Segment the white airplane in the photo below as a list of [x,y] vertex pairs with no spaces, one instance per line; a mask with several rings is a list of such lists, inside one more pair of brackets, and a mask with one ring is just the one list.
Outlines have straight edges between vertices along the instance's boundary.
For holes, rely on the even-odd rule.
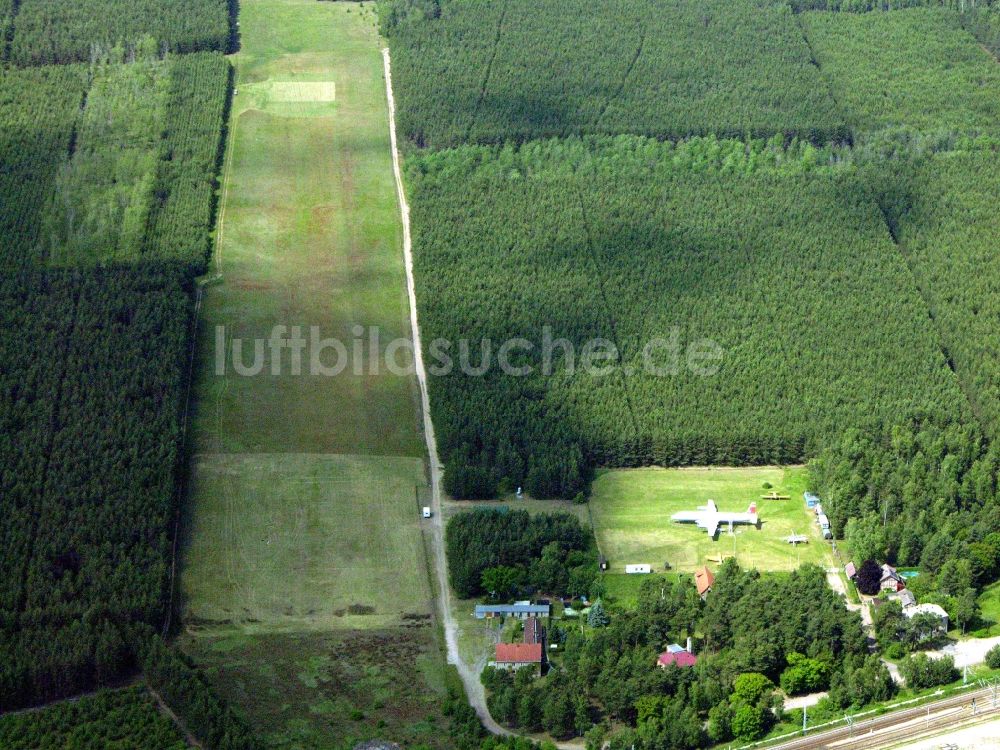
[[687,511],[675,513],[671,518],[674,522],[683,523],[694,523],[708,533],[710,537],[714,537],[722,524],[728,524],[731,533],[735,524],[745,524],[758,525],[757,502],[752,502],[747,511],[742,513],[720,512],[714,500],[709,500],[706,506],[701,506],[695,511]]

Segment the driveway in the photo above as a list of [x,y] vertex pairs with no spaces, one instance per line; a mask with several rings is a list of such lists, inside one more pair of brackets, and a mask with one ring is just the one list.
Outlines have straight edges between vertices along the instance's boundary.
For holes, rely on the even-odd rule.
[[1000,636],[990,638],[973,638],[962,640],[938,650],[928,652],[929,656],[936,657],[949,655],[954,657],[956,667],[974,666],[984,663],[987,652],[995,646],[1000,645]]

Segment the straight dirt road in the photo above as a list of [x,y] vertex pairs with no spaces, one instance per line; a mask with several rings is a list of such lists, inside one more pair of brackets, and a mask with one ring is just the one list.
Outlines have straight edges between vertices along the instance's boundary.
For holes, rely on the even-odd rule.
[[511,734],[492,719],[486,704],[485,691],[477,673],[461,658],[458,646],[458,626],[453,610],[447,572],[441,493],[442,475],[431,414],[426,370],[423,359],[414,280],[410,212],[403,183],[395,120],[395,103],[392,85],[390,51],[383,48],[383,53],[393,165],[400,209],[402,215],[404,260],[410,311],[411,334],[414,347],[415,366],[420,392],[423,430],[426,444],[432,499],[432,560],[438,591],[438,607],[445,635],[448,660],[459,672],[469,701],[486,728],[493,734]]
[[[403,226],[404,261],[410,310],[411,335],[415,352],[415,364],[421,400],[422,422],[428,460],[432,498],[431,534],[432,538],[432,563],[438,590],[437,602],[446,641],[448,662],[455,666],[463,682],[468,700],[487,730],[494,735],[509,735],[514,734],[496,722],[489,713],[484,688],[477,668],[468,664],[461,656],[458,645],[458,624],[456,620],[448,581],[441,494],[442,480],[442,468],[438,455],[431,413],[426,369],[423,360],[413,269],[413,256],[409,207],[402,178],[401,159],[398,147],[395,119],[395,103],[392,85],[390,51],[383,48],[383,54],[393,165]],[[555,745],[562,750],[580,750],[583,744],[560,742]]]

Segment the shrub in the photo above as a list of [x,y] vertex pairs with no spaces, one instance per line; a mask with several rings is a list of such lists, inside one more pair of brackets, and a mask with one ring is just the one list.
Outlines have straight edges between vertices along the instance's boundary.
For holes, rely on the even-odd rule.
[[899,667],[908,687],[915,689],[919,689],[952,683],[959,678],[959,673],[955,666],[953,657],[947,656],[935,659],[930,657],[926,654],[920,653],[906,657],[901,661]]

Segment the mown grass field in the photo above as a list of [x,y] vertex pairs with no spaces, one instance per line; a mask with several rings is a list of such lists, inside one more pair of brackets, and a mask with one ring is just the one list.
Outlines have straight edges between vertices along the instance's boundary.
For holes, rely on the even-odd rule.
[[[805,507],[802,494],[806,487],[805,469],[773,467],[719,468],[645,469],[600,472],[593,486],[591,504],[596,537],[602,553],[609,559],[611,574],[623,573],[625,564],[648,563],[661,572],[666,561],[676,572],[690,572],[703,565],[716,568],[716,559],[735,555],[740,565],[766,570],[792,570],[805,561],[829,566],[829,546],[821,539],[812,513]],[[670,520],[673,513],[702,506],[713,498],[721,511],[744,512],[752,501],[757,501],[761,527],[737,526],[733,535],[722,527],[716,539],[710,539],[705,531],[692,524],[677,524]],[[767,481],[777,493],[791,495],[789,500],[763,500],[760,496],[773,490],[762,487]],[[810,543],[793,547],[784,539],[792,534],[809,534]],[[611,584],[610,589],[627,600],[632,593],[629,584]]]
[[[428,584],[422,561],[415,492],[424,479],[410,379],[386,373],[355,375],[351,367],[338,376],[310,374],[308,351],[300,375],[294,374],[287,351],[277,376],[268,364],[258,376],[237,375],[230,358],[220,377],[216,346],[217,326],[226,326],[228,355],[232,355],[232,337],[267,338],[274,325],[320,327],[322,335],[351,343],[353,326],[379,325],[387,338],[408,333],[398,211],[395,201],[381,64],[373,17],[351,4],[318,4],[296,0],[254,0],[241,7],[242,51],[233,59],[239,74],[215,263],[223,282],[205,287],[195,391],[191,516],[182,582],[187,616],[195,620],[243,622],[256,629],[359,625],[359,618],[338,615],[353,605],[372,609],[372,625],[388,626],[387,613],[428,611]],[[315,109],[303,115],[300,101],[280,103],[262,93],[314,80],[336,85],[336,99],[307,104]],[[247,341],[243,360],[253,359],[253,341]],[[312,88],[324,98],[331,87]]]
[[189,550],[185,580],[187,621],[194,627],[232,622],[252,631],[264,631],[392,626],[404,615],[429,612],[430,592],[420,533],[416,489],[423,480],[423,462],[418,458],[295,454],[202,454],[195,461],[193,480],[200,499],[191,531],[196,544]]
[[[213,273],[223,278],[204,287],[194,397],[192,474],[181,583],[185,630],[181,646],[211,674],[215,686],[242,710],[269,748],[339,748],[377,736],[408,744],[421,741],[433,747],[447,734],[442,709],[444,658],[430,625],[431,597],[416,497],[426,485],[412,379],[370,372],[365,351],[360,375],[350,367],[339,376],[309,375],[309,351],[304,352],[302,375],[293,374],[287,352],[279,374],[237,375],[231,361],[233,338],[268,338],[274,325],[317,327],[323,338],[336,337],[351,346],[355,326],[378,326],[384,341],[409,335],[399,215],[393,178],[381,55],[373,11],[354,3],[319,3],[306,0],[245,0],[240,6],[241,51],[233,58],[237,79]],[[225,326],[226,374],[217,375],[216,326]],[[251,363],[253,340],[244,346],[244,362]]]
[[[319,4],[302,0],[255,0],[241,5],[242,50],[234,59],[238,71],[229,159],[224,185],[215,263],[225,282],[207,289],[203,308],[195,433],[198,452],[302,452],[389,455],[422,455],[411,380],[386,372],[371,375],[367,345],[357,373],[352,364],[339,376],[310,375],[310,349],[303,353],[302,376],[291,376],[291,359],[286,351],[280,376],[270,375],[271,358],[260,375],[246,377],[234,374],[233,337],[243,339],[243,361],[251,364],[255,338],[269,338],[274,325],[301,326],[306,339],[314,325],[321,338],[337,338],[352,349],[355,326],[378,326],[383,343],[408,334],[405,280],[401,257],[401,229],[393,182],[383,78],[373,13],[351,3]],[[226,326],[226,377],[217,377],[216,328]],[[274,94],[317,81],[325,86],[299,88],[314,91],[317,101],[281,101],[292,97]],[[335,356],[328,350],[321,360],[330,367]]]

